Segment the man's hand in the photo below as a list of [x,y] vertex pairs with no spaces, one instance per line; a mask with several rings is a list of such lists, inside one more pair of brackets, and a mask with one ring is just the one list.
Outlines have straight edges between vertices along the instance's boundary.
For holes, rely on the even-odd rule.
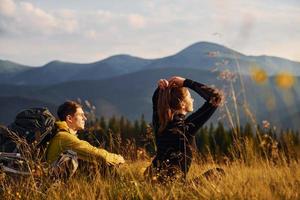
[[122,156],[117,154],[109,153],[105,158],[106,163],[111,166],[117,165],[125,163],[125,161],[123,157]]

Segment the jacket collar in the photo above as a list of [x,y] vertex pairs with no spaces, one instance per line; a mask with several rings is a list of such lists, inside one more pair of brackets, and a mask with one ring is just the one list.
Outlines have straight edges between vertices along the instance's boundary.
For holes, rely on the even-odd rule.
[[175,113],[173,117],[173,122],[183,121],[185,119],[185,115],[180,113]]
[[69,133],[73,135],[77,135],[75,134],[73,134],[70,130],[66,122],[67,121],[59,121],[55,122],[55,125],[57,129],[57,131],[64,131]]

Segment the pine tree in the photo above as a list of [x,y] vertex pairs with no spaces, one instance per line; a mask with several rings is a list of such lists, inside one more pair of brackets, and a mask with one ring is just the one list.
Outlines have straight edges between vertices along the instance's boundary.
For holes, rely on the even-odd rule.
[[196,142],[198,150],[203,154],[206,154],[207,152],[207,147],[209,147],[209,139],[207,127],[205,128],[201,128],[197,134],[196,135]]
[[133,127],[134,131],[134,134],[138,136],[140,133],[140,127],[139,122],[140,121],[136,120],[134,122],[134,129]]
[[243,135],[250,139],[250,138],[253,139],[253,135],[254,137],[253,132],[253,131],[250,123],[248,121],[245,126],[243,131]]
[[215,155],[217,147],[214,136],[215,132],[214,134],[214,127],[212,123],[210,123],[209,132],[208,130],[209,144],[209,149],[213,155]]
[[124,116],[121,116],[120,120],[119,121],[119,125],[120,129],[119,127],[120,131],[122,140],[125,140],[123,139],[127,137],[125,137],[127,133],[126,132],[125,121]]
[[107,129],[107,125],[104,117],[102,116],[101,115],[100,122],[100,126],[104,131],[104,133]]
[[117,120],[115,116],[113,116],[113,117],[109,119],[109,121],[108,126],[111,131],[115,134],[118,134],[120,132],[120,128],[117,123]]
[[142,114],[140,121],[140,133],[142,137],[145,137],[147,132],[147,124],[144,117],[144,114]]

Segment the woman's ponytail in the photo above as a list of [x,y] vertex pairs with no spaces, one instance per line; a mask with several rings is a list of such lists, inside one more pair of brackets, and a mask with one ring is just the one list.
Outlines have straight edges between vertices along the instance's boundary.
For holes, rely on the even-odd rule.
[[180,110],[182,108],[184,100],[188,94],[189,93],[187,88],[181,87],[171,87],[173,88],[167,87],[169,88],[161,89],[159,90],[158,101],[158,115],[159,121],[160,127],[159,125],[158,133],[161,133],[166,127],[168,123],[168,122],[172,120],[175,112]]
[[159,90],[158,101],[158,115],[160,124],[159,128],[158,133],[160,133],[164,130],[167,125],[167,123],[171,120],[172,116],[172,112],[169,104],[170,100],[170,96],[171,90],[170,88],[165,88],[167,89],[163,89]]

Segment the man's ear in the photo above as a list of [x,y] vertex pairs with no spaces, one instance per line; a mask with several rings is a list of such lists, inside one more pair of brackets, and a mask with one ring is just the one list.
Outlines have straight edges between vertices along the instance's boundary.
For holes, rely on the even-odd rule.
[[67,115],[66,118],[66,122],[72,122],[72,116],[71,115]]

